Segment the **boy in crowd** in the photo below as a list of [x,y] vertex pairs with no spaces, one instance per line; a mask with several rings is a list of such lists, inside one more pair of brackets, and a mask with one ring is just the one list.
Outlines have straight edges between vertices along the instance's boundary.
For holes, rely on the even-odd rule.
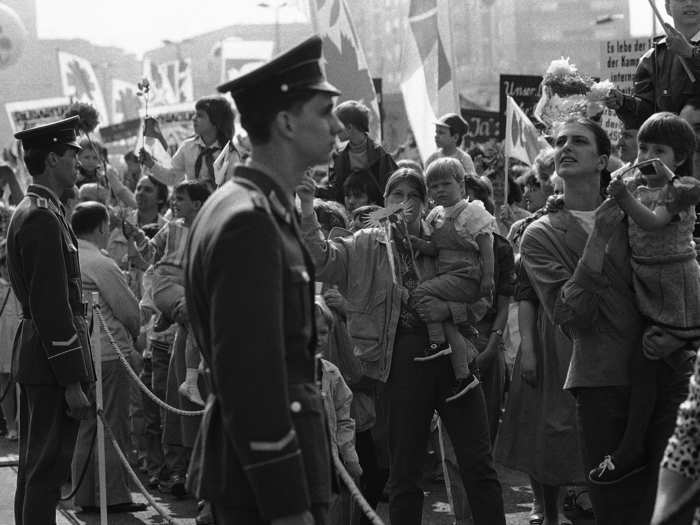
[[359,102],[350,100],[340,104],[335,108],[334,113],[344,126],[344,130],[338,134],[338,140],[348,142],[332,154],[329,169],[329,185],[325,188],[318,188],[316,196],[325,199],[331,199],[343,203],[345,199],[344,186],[345,181],[353,171],[366,170],[371,174],[371,181],[375,187],[380,200],[379,204],[383,204],[382,196],[389,176],[398,168],[390,154],[385,151],[382,146],[372,140],[369,136],[369,109]]
[[[626,127],[638,129],[645,120],[655,112],[668,111],[678,114],[690,98],[697,95],[697,82],[700,82],[700,10],[697,1],[677,0],[665,0],[666,11],[673,19],[673,26],[665,23],[663,28],[667,35],[654,40],[653,47],[640,58],[635,74],[634,93],[627,96],[617,89],[612,89],[606,101],[606,105],[615,111]],[[680,61],[684,60],[688,68],[697,79],[692,80]]]
[[156,330],[163,330],[175,321],[187,330],[186,361],[187,365],[186,378],[179,388],[180,393],[194,403],[204,406],[197,384],[200,355],[188,328],[189,319],[185,302],[183,264],[187,238],[191,224],[202,205],[211,194],[205,181],[187,180],[177,185],[173,192],[172,209],[175,219],[166,224],[149,242],[141,231],[136,237],[137,248],[144,259],[154,261],[153,286],[153,300],[156,307],[161,313],[161,318],[157,321]]
[[469,154],[460,149],[464,136],[468,133],[469,129],[468,123],[460,116],[454,113],[449,113],[442,116],[435,124],[436,129],[435,140],[438,150],[429,156],[425,164],[426,168],[436,159],[444,157],[453,157],[460,161],[466,173],[467,177],[478,177],[473,161]]

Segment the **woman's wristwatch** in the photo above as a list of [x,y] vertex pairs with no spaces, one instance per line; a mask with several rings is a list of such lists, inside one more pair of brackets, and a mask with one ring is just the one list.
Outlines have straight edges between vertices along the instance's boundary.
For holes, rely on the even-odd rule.
[[502,337],[504,332],[503,329],[493,329],[495,330],[491,330],[491,334],[496,334],[500,337]]

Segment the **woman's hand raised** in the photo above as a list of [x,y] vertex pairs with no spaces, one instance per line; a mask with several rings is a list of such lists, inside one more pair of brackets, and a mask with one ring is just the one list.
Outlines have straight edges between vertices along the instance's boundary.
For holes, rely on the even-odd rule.
[[303,216],[307,217],[313,214],[313,201],[316,190],[316,184],[309,172],[306,172],[296,189],[296,192],[300,200],[302,217]]
[[614,199],[607,199],[595,210],[594,234],[598,234],[598,237],[607,241],[611,238],[617,227],[624,217],[624,213],[617,203]]

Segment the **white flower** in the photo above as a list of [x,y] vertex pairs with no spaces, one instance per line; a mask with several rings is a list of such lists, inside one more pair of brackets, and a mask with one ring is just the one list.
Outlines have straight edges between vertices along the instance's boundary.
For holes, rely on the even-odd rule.
[[575,65],[571,63],[569,57],[566,58],[562,57],[560,59],[552,61],[546,71],[545,76],[558,76],[575,75],[578,71]]

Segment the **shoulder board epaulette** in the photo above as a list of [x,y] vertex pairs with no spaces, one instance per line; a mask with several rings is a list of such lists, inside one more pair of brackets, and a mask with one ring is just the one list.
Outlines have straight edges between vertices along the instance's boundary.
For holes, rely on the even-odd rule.
[[236,177],[231,180],[237,192],[241,194],[241,197],[245,196],[254,208],[264,209],[266,212],[271,213],[270,204],[258,186],[246,179]]
[[34,202],[37,208],[46,209],[50,210],[54,212],[58,212],[59,211],[53,203],[48,199],[37,194],[31,192],[27,192],[26,195],[30,200]]

